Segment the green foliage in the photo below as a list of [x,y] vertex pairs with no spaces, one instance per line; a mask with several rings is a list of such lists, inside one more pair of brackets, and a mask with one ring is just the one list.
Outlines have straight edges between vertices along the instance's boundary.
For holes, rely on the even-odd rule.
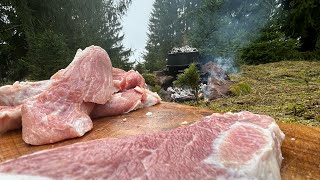
[[131,0],[122,0],[118,1],[110,0],[83,1],[61,0],[51,1],[29,0],[23,1],[9,0],[5,0],[0,2],[0,66],[1,73],[0,81],[5,81],[20,80],[27,77],[35,80],[44,79],[50,77],[56,70],[66,66],[71,60],[78,48],[84,48],[93,44],[103,47],[108,53],[114,66],[128,70],[133,66],[129,61],[130,49],[125,49],[122,44],[123,37],[122,32],[121,17],[124,15]]
[[283,26],[284,24],[284,31],[288,37],[295,38],[299,38],[300,40],[301,46],[300,50],[303,52],[308,51],[315,51],[319,45],[320,33],[320,10],[319,12],[320,0],[283,0],[282,6],[283,5],[284,13],[283,17],[284,21]]
[[241,82],[237,83],[233,85],[231,85],[230,90],[233,95],[238,96],[250,94],[252,91],[252,89],[250,85],[246,82]]
[[300,46],[300,42],[296,39],[290,38],[286,38],[285,33],[281,29],[280,25],[275,25],[274,23],[268,27],[264,28],[257,39],[247,46],[243,48],[238,52],[240,57],[238,60],[238,64],[261,64],[265,63],[276,62],[286,60],[315,60],[320,59],[320,51],[306,52],[299,52]]
[[161,88],[162,87],[158,84],[157,79],[155,74],[151,73],[145,73],[141,75],[144,77],[145,81],[146,84],[150,86],[150,90],[154,92],[158,92],[156,93],[160,92]]
[[66,38],[62,35],[58,35],[52,31],[44,31],[46,32],[36,34],[34,37],[32,42],[30,42],[30,47],[25,61],[24,62],[28,68],[30,73],[29,74],[28,79],[32,79],[41,80],[49,79],[54,73],[61,69],[65,68],[71,61],[73,57],[69,55],[75,52],[69,52],[67,45],[64,40]]
[[191,38],[192,45],[198,48],[203,55],[210,55],[214,57],[234,57],[239,49],[243,47],[256,37],[259,32],[273,15],[278,11],[277,8],[278,2],[273,0],[251,0],[235,1],[223,0],[219,1],[213,0],[207,0],[198,10],[195,17],[196,17],[194,25],[192,29]]
[[151,86],[150,89],[152,92],[156,92],[159,93],[161,89],[161,86],[157,85],[153,86]]
[[165,68],[166,60],[168,53],[173,47],[178,46],[182,46],[188,44],[188,34],[193,24],[193,18],[192,14],[200,3],[203,1],[199,0],[156,0],[153,6],[153,10],[149,22],[149,28],[148,41],[146,47],[146,53],[144,54],[145,64],[145,68],[151,72]]
[[147,72],[146,67],[145,69],[145,64],[139,62],[135,65],[134,69],[140,73],[141,74],[143,74]]
[[188,87],[194,90],[194,95],[197,101],[198,101],[199,88],[200,82],[200,75],[198,70],[196,64],[192,63],[184,72],[184,73],[178,75],[177,79],[178,80],[174,81],[174,85],[180,87]]
[[157,82],[156,75],[152,73],[145,73],[141,75],[144,77],[146,84],[150,85],[151,86],[156,86],[157,84]]

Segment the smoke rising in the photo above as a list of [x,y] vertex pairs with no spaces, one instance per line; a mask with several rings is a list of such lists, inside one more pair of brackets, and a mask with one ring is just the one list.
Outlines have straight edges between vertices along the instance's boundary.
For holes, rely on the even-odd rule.
[[239,51],[255,39],[256,39],[260,32],[265,26],[276,12],[279,2],[278,0],[265,1],[263,0],[225,0],[223,1],[208,1],[208,4],[204,4],[201,10],[201,15],[196,19],[194,33],[194,45],[195,47],[199,47],[200,53],[204,56],[203,61],[205,62],[212,61],[216,63],[228,72],[237,72],[236,57],[239,57]]

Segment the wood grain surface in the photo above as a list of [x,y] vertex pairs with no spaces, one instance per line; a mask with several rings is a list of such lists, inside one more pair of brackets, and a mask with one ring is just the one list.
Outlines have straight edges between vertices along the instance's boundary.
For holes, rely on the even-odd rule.
[[[185,121],[190,124],[200,119],[204,116],[210,115],[213,111],[199,108],[176,104],[177,103],[163,103],[153,107],[146,108],[120,116],[98,119],[94,120],[94,129],[82,137],[53,144],[40,146],[33,146],[25,144],[21,136],[21,130],[12,131],[0,136],[0,162],[42,150],[49,149],[79,142],[83,142],[95,139],[114,137],[118,138],[128,136],[146,133],[150,133],[169,130],[183,125],[180,124]],[[286,136],[282,146],[282,151],[284,158],[281,170],[282,179],[320,179],[320,127],[309,127],[300,125],[286,124],[278,124]],[[149,116],[146,115],[149,111],[153,114]]]

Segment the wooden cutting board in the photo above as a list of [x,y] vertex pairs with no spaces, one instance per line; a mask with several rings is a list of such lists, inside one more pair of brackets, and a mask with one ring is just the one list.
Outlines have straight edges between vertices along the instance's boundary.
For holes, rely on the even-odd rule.
[[[112,137],[122,137],[146,133],[150,133],[169,130],[181,126],[182,122],[186,121],[190,124],[200,119],[204,116],[210,115],[214,111],[173,103],[163,103],[159,105],[143,109],[120,116],[107,118],[98,119],[94,120],[94,129],[88,133],[84,137],[68,140],[50,145],[36,146],[31,146],[24,143],[21,137],[21,130],[12,131],[0,136],[0,162],[42,150],[66,145],[78,142],[82,142],[96,139]],[[290,180],[295,179],[320,179],[320,127],[309,127],[300,125],[284,124],[278,124],[286,136],[282,146],[282,150],[284,158],[281,170],[282,178]],[[145,113],[152,112],[152,115],[148,116]]]

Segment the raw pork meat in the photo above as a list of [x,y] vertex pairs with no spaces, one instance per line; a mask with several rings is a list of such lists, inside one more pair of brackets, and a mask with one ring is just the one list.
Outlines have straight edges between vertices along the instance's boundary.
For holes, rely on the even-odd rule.
[[280,147],[285,136],[271,117],[262,115],[256,115],[249,112],[241,112],[239,113],[213,114],[192,125],[154,134],[141,135],[119,139],[102,139],[89,142],[75,144],[50,150],[39,152],[0,164],[0,172],[12,174],[18,174],[49,177],[59,179],[174,179],[280,179],[280,169],[282,158]]
[[0,106],[0,134],[7,132],[7,131],[21,128],[21,105],[17,105],[19,106]]
[[154,93],[146,89],[145,89],[138,86],[133,89],[125,90],[127,91],[117,93],[112,95],[111,99],[106,104],[102,105],[96,105],[90,115],[93,118],[106,117],[110,116],[114,116],[130,112],[131,111],[141,108],[152,106],[160,103],[161,99],[158,95],[157,93]]
[[121,69],[115,68],[114,67],[112,71],[113,77],[114,85],[117,90],[117,91],[121,91],[131,89],[137,87],[135,86],[139,86],[143,88],[145,87],[145,81],[143,77],[139,72],[132,70],[130,70],[127,72]]
[[22,106],[22,128],[23,138],[26,143],[34,145],[40,145],[59,141],[70,138],[78,137],[83,135],[88,131],[92,129],[92,121],[88,115],[91,111],[95,103],[100,104],[105,104],[111,97],[114,91],[112,76],[112,66],[108,54],[102,48],[95,46],[91,46],[82,51],[79,49],[74,59],[67,68],[55,74],[51,79],[53,83],[50,88],[31,99],[27,99]]
[[20,105],[27,99],[34,96],[39,94],[50,87],[52,83],[52,81],[48,80],[43,80],[45,81],[31,82],[16,82],[12,85],[8,85],[0,87],[0,106],[13,106]]

